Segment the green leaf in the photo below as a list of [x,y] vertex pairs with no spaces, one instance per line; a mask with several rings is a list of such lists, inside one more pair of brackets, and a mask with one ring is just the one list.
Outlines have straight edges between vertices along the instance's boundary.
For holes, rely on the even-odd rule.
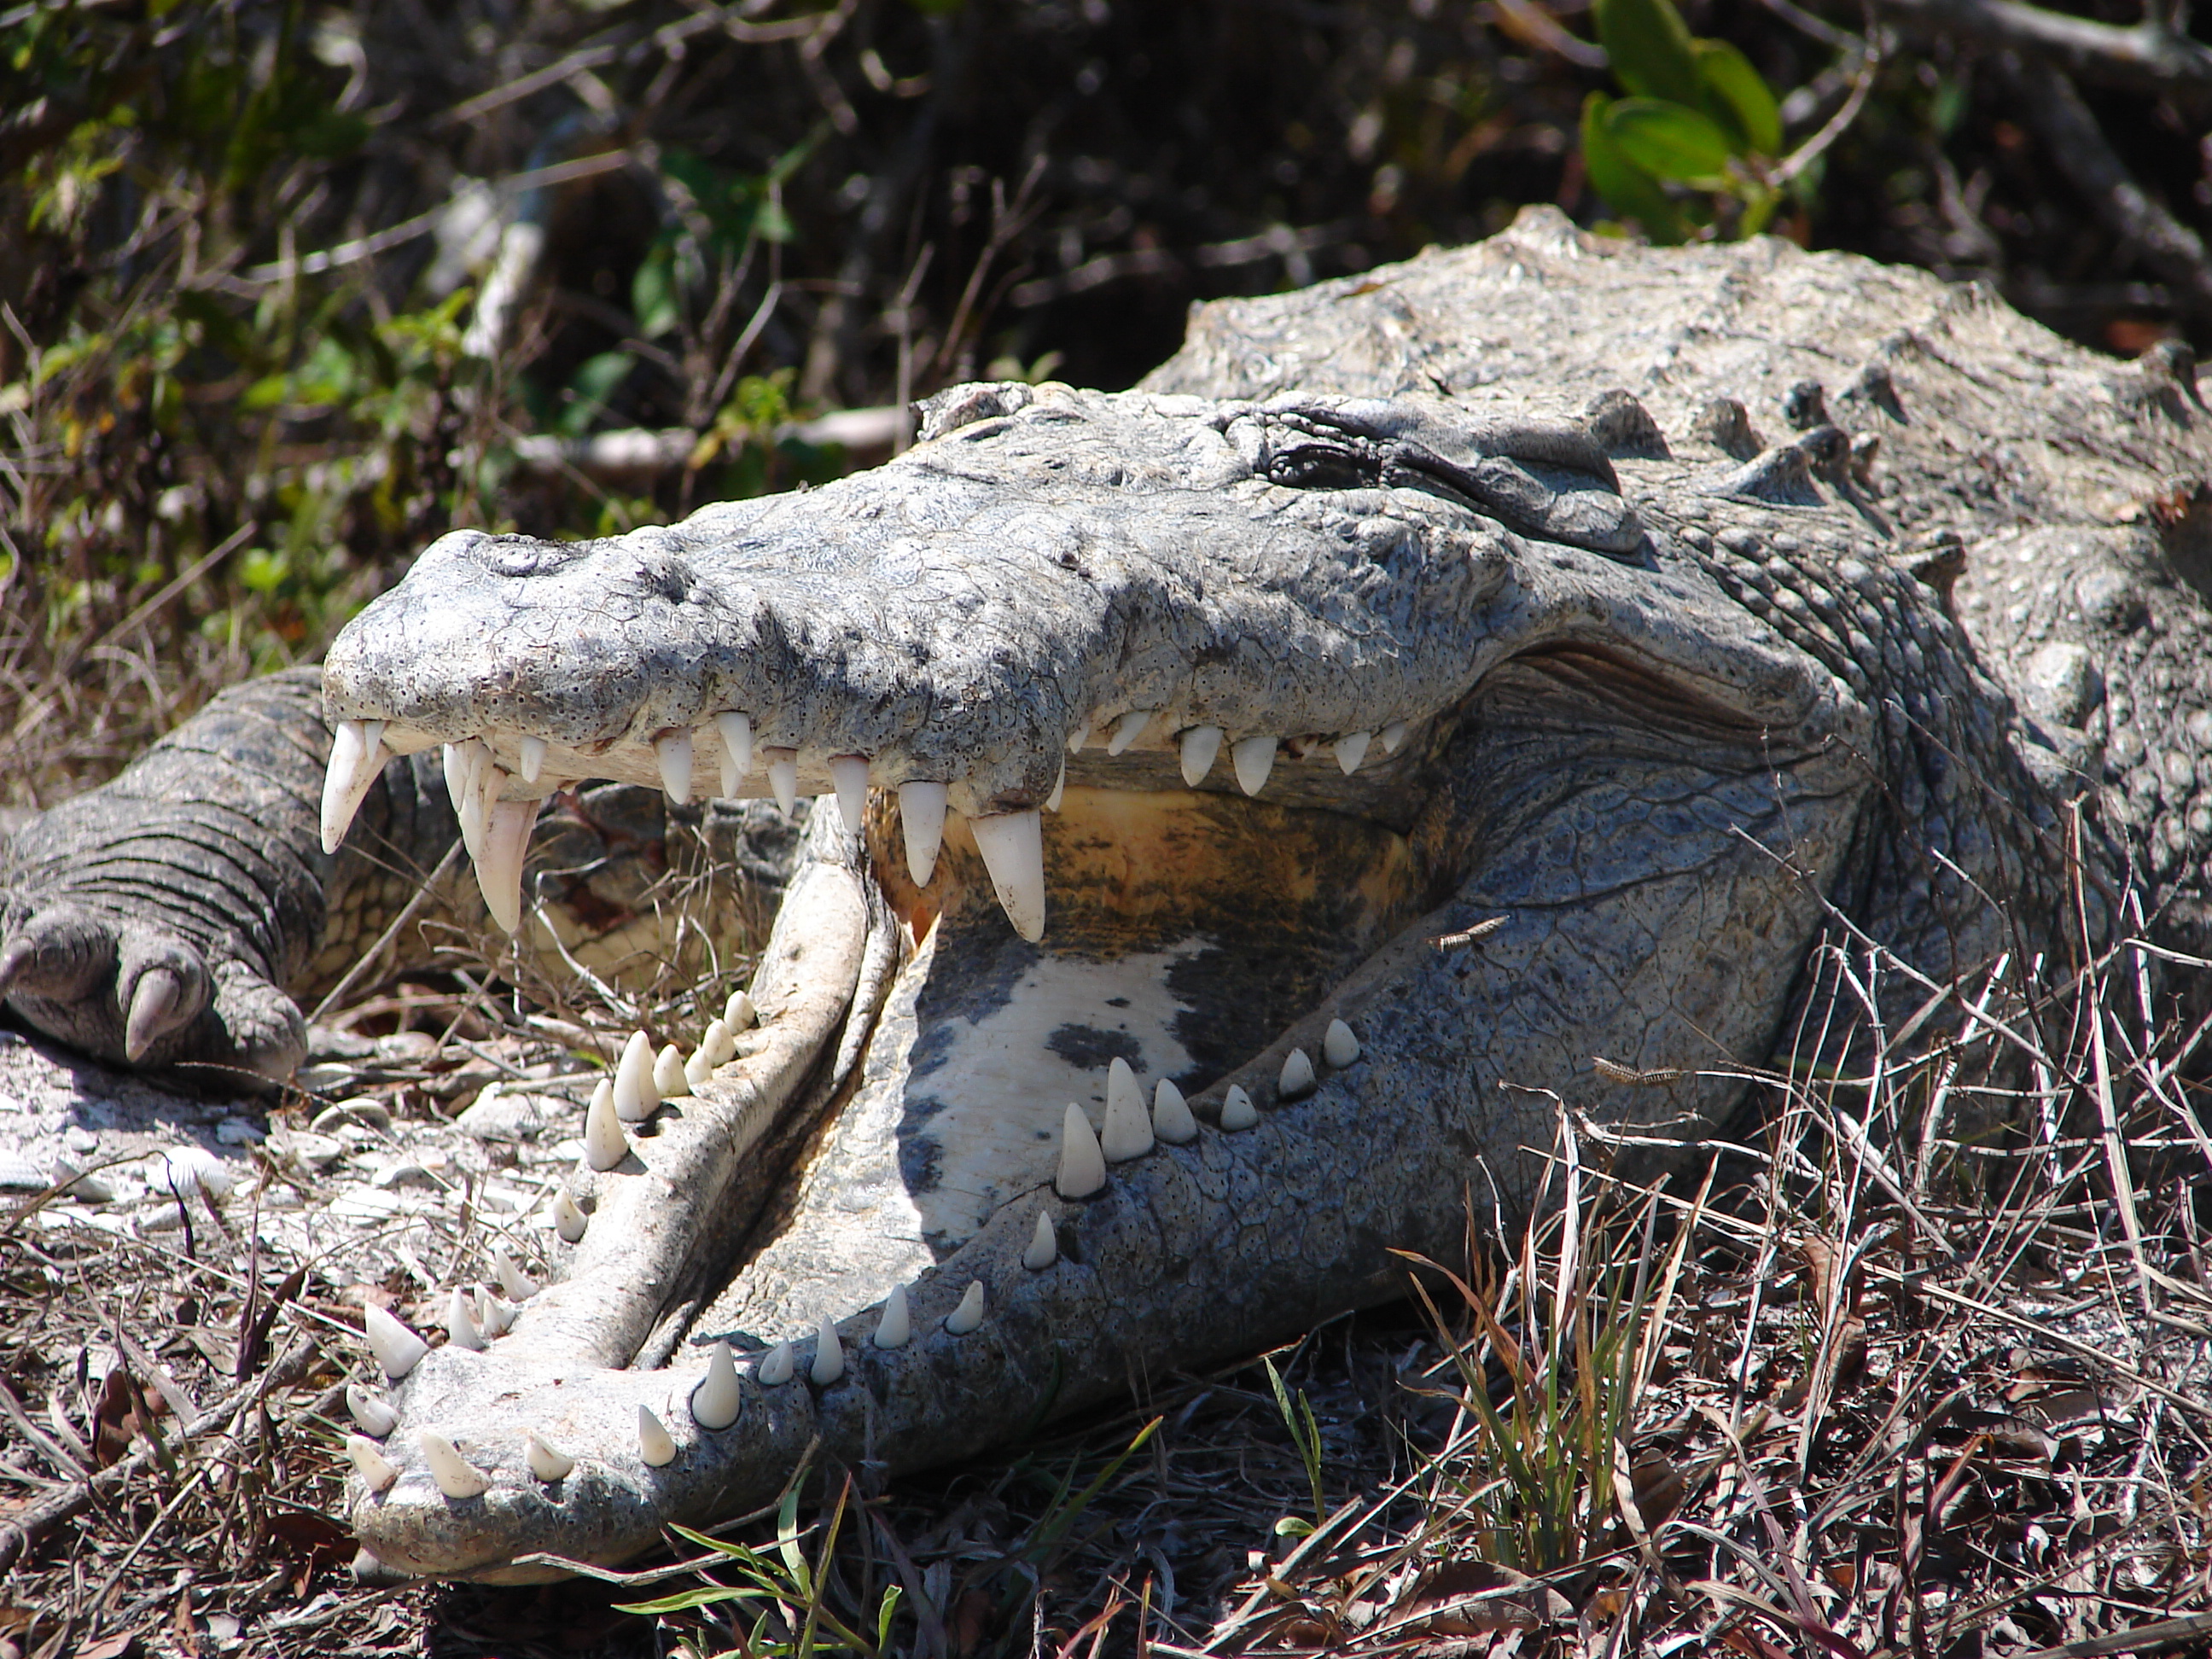
[[614,1604],[617,1611],[641,1615],[654,1615],[690,1610],[738,1601],[769,1599],[768,1591],[719,1585],[679,1592],[662,1598],[641,1603]]
[[1627,158],[1610,136],[1606,122],[1614,105],[1603,94],[1591,93],[1584,102],[1581,129],[1585,170],[1590,183],[1617,215],[1640,223],[1650,240],[1660,245],[1674,245],[1685,240],[1685,230],[1679,211],[1656,180]]
[[1278,1518],[1273,1528],[1277,1536],[1293,1537],[1304,1537],[1311,1535],[1317,1529],[1315,1523],[1295,1516],[1284,1516]]
[[1702,85],[1691,35],[1671,0],[1595,0],[1595,21],[1614,76],[1631,93],[1694,106],[1700,101]]
[[1765,82],[1742,52],[1728,42],[1702,38],[1693,42],[1698,70],[1706,92],[1701,105],[1739,137],[1738,151],[1773,157],[1780,153],[1783,137],[1778,106]]
[[1712,118],[1681,104],[1640,97],[1616,101],[1603,118],[1606,132],[1630,162],[1658,179],[1698,185],[1717,184],[1724,179],[1732,149],[1729,137]]
[[632,309],[641,337],[654,339],[675,330],[680,319],[679,302],[680,279],[672,238],[665,234],[647,252],[633,277]]
[[880,1653],[890,1650],[889,1638],[891,1626],[903,1593],[901,1585],[886,1585],[882,1594],[877,1620],[877,1646]]

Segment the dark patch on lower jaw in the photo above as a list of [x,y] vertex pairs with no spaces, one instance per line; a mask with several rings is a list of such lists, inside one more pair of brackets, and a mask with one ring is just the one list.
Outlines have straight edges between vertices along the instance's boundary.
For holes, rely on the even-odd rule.
[[935,1190],[941,1180],[941,1149],[933,1136],[909,1133],[907,1127],[917,1118],[933,1115],[942,1103],[933,1100],[917,1103],[920,1109],[910,1108],[899,1135],[898,1158],[902,1182],[908,1193],[919,1194]]
[[[1048,1049],[1082,1072],[1105,1071],[1114,1058],[1121,1058],[1138,1070],[1143,1069],[1142,1042],[1126,1030],[1112,1030],[1097,1027],[1065,1024],[1057,1028],[1046,1041]],[[1118,1000],[1124,1006],[1127,1000]]]

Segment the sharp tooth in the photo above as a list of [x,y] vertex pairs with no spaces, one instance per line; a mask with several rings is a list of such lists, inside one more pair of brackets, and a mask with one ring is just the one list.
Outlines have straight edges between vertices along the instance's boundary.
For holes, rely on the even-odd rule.
[[1064,1111],[1062,1146],[1054,1187],[1063,1198],[1079,1199],[1094,1195],[1106,1185],[1105,1164],[1099,1143],[1082,1110],[1071,1102]]
[[793,1345],[787,1340],[778,1343],[758,1364],[755,1373],[756,1380],[762,1387],[777,1387],[789,1382],[794,1374],[795,1360]]
[[830,757],[828,766],[843,820],[849,832],[856,836],[863,834],[868,782],[868,763],[865,756],[842,755]]
[[586,1164],[594,1171],[608,1172],[621,1165],[629,1151],[614,1105],[614,1086],[603,1078],[596,1087],[587,1111],[584,1129]]
[[1023,1266],[1032,1271],[1041,1271],[1052,1266],[1058,1257],[1056,1234],[1048,1212],[1040,1212],[1031,1240],[1022,1255]]
[[1107,1100],[1100,1145],[1104,1158],[1110,1163],[1125,1162],[1142,1156],[1152,1150],[1154,1133],[1140,1088],[1127,1062],[1118,1056],[1110,1062],[1107,1090]]
[[1341,1018],[1333,1018],[1327,1028],[1322,1042],[1323,1059],[1330,1067],[1340,1070],[1356,1063],[1362,1051],[1357,1036]]
[[450,1294],[445,1321],[450,1346],[471,1351],[481,1351],[485,1346],[483,1335],[478,1328],[462,1290],[456,1288]]
[[732,1033],[750,1028],[755,1021],[757,1012],[753,1001],[746,992],[740,990],[732,993],[727,1000],[722,1018],[726,1026]]
[[359,1435],[348,1436],[344,1446],[365,1487],[372,1493],[382,1493],[396,1483],[400,1471],[385,1457],[374,1441]]
[[335,854],[367,793],[380,775],[388,753],[382,746],[383,720],[341,720],[334,733],[321,804],[321,835],[325,853]]
[[564,1189],[556,1193],[552,1207],[552,1214],[557,1236],[564,1242],[572,1245],[580,1242],[585,1237],[589,1223],[589,1217]]
[[1066,747],[1070,754],[1079,754],[1088,744],[1092,732],[1092,723],[1087,720],[1069,733],[1066,741]]
[[538,1282],[524,1273],[517,1263],[504,1249],[495,1247],[489,1254],[493,1269],[505,1295],[517,1303],[528,1300],[542,1288]]
[[690,1406],[694,1420],[702,1428],[716,1432],[729,1428],[738,1419],[742,1404],[742,1395],[733,1358],[726,1340],[714,1344],[706,1376],[691,1394]]
[[405,1376],[429,1350],[422,1338],[385,1310],[371,1305],[364,1310],[364,1335],[372,1352],[390,1379],[395,1382]]
[[649,1408],[641,1404],[638,1407],[638,1429],[641,1457],[647,1465],[657,1468],[665,1467],[675,1460],[678,1451],[675,1443],[666,1429]]
[[1316,1085],[1316,1073],[1310,1060],[1303,1048],[1294,1048],[1285,1058],[1279,1078],[1278,1099],[1286,1101],[1302,1098],[1312,1092]]
[[1255,1126],[1259,1121],[1257,1111],[1249,1093],[1239,1085],[1231,1085],[1226,1091],[1219,1115],[1220,1127],[1226,1131],[1240,1131]]
[[681,806],[690,800],[693,765],[693,749],[690,733],[687,731],[669,732],[655,739],[653,747],[665,792],[673,803]]
[[[478,774],[473,759],[474,740],[461,746],[460,792],[453,797],[458,822],[465,849],[472,862],[481,863],[483,835],[485,825],[485,804],[483,792],[478,787]],[[447,769],[449,785],[453,776],[453,767],[449,762]]]
[[1186,1144],[1195,1139],[1199,1132],[1197,1123],[1188,1107],[1184,1095],[1172,1080],[1163,1078],[1156,1086],[1153,1106],[1153,1128],[1158,1139],[1174,1145]]
[[685,1093],[692,1093],[708,1081],[715,1066],[708,1049],[702,1044],[684,1064]]
[[734,799],[739,793],[744,780],[751,768],[752,728],[750,718],[743,714],[726,713],[715,714],[713,724],[723,747],[720,767],[723,797]]
[[1233,745],[1232,758],[1235,774],[1241,788],[1248,796],[1257,796],[1268,779],[1275,759],[1277,739],[1272,737],[1256,736],[1240,740]]
[[655,1084],[653,1053],[647,1036],[642,1030],[635,1032],[625,1046],[612,1082],[611,1102],[615,1116],[626,1123],[647,1121],[659,1105],[660,1096]]
[[467,1462],[447,1436],[427,1430],[420,1432],[417,1438],[425,1461],[440,1491],[448,1498],[462,1500],[480,1496],[490,1486],[489,1477]]
[[1364,757],[1370,743],[1370,736],[1366,732],[1348,733],[1338,738],[1334,744],[1334,751],[1340,768],[1344,775],[1349,776],[1356,772]]
[[767,774],[772,792],[781,811],[787,814],[794,811],[797,791],[797,750],[788,748],[769,748],[763,751]]
[[380,1397],[368,1393],[351,1382],[346,1386],[345,1397],[349,1413],[366,1433],[380,1439],[392,1432],[399,1420],[397,1411]]
[[986,1309],[985,1291],[981,1281],[970,1281],[960,1303],[944,1322],[944,1328],[949,1334],[958,1336],[972,1333],[982,1322]]
[[689,1093],[689,1082],[684,1059],[675,1044],[670,1043],[662,1048],[653,1063],[652,1079],[654,1089],[663,1100],[682,1097]]
[[890,1350],[904,1346],[910,1339],[911,1329],[907,1294],[904,1285],[895,1286],[886,1298],[878,1327],[872,1336],[873,1346],[879,1349]]
[[718,1066],[726,1063],[736,1056],[737,1041],[726,1018],[718,1018],[710,1021],[702,1034],[701,1048],[710,1055],[712,1064]]
[[1407,732],[1407,723],[1401,720],[1387,724],[1378,734],[1386,754],[1395,754],[1403,743]]
[[1128,713],[1121,717],[1106,745],[1109,756],[1118,757],[1129,748],[1142,734],[1152,718],[1152,711],[1140,710]]
[[448,743],[442,746],[441,761],[449,802],[458,814],[465,799],[470,793],[470,759],[465,741],[460,744]]
[[827,1387],[839,1381],[844,1374],[845,1363],[843,1352],[835,1322],[825,1314],[818,1322],[816,1354],[810,1368],[810,1377],[818,1386]]
[[534,783],[539,776],[548,751],[548,744],[545,739],[533,735],[526,735],[520,739],[518,758],[520,775],[526,782]]
[[479,1287],[475,1302],[475,1318],[479,1329],[486,1338],[496,1338],[510,1329],[519,1311],[515,1305],[502,1299],[487,1287]]
[[1182,734],[1179,745],[1181,773],[1187,785],[1194,788],[1208,775],[1218,757],[1224,733],[1218,726],[1200,726],[1189,728]]
[[520,931],[522,915],[521,883],[529,841],[542,804],[538,799],[501,800],[492,809],[489,820],[481,836],[482,851],[476,866],[477,881],[488,910],[495,923],[511,934]]
[[1066,773],[1066,764],[1064,757],[1059,764],[1054,785],[1045,803],[1045,808],[1056,813],[1061,811],[1065,793]]
[[575,1459],[533,1428],[525,1432],[526,1461],[532,1474],[539,1480],[550,1483],[563,1480],[575,1467]]
[[1032,943],[1041,940],[1044,929],[1046,902],[1040,812],[1035,809],[972,819],[970,827],[1000,901],[1017,933]]
[[926,781],[911,781],[899,786],[901,822],[909,875],[917,886],[928,884],[940,849],[948,793],[946,784]]

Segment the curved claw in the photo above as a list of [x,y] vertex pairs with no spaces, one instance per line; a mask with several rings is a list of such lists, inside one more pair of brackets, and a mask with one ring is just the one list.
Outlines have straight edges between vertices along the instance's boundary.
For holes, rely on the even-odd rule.
[[133,1064],[142,1060],[155,1039],[179,1024],[174,1016],[185,993],[185,985],[176,972],[166,967],[156,967],[141,975],[131,996],[125,1026],[125,1054]]

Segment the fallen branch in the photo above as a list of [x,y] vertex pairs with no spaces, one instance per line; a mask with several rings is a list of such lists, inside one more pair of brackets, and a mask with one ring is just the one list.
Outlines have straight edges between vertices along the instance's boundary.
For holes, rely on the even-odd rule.
[[1943,32],[2039,57],[2057,57],[2079,70],[2105,78],[2163,88],[2182,85],[2212,89],[2212,48],[2166,27],[2154,18],[2132,27],[2119,27],[2054,12],[2013,0],[1881,0],[1881,9],[1894,18],[1918,24],[1923,33]]

